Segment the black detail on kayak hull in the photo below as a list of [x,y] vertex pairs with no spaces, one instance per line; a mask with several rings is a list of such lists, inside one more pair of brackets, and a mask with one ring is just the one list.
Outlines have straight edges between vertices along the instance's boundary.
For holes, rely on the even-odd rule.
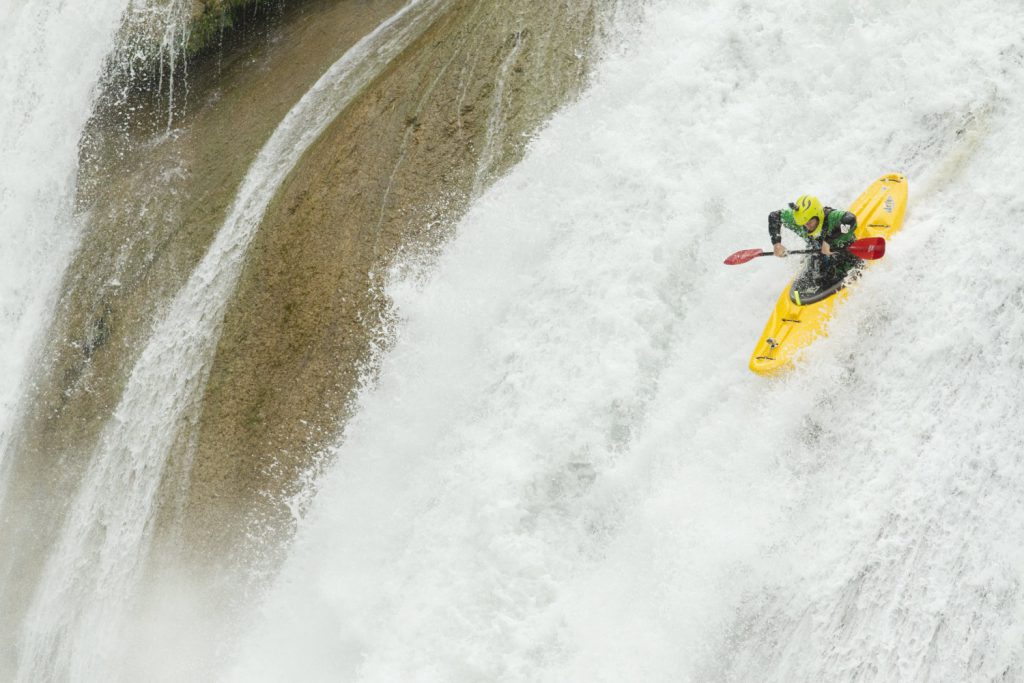
[[790,288],[789,295],[790,301],[799,306],[810,305],[826,299],[842,289],[860,275],[864,262],[854,258],[854,262],[840,263],[833,262],[829,265],[821,258],[814,257],[809,259],[806,267],[793,282]]

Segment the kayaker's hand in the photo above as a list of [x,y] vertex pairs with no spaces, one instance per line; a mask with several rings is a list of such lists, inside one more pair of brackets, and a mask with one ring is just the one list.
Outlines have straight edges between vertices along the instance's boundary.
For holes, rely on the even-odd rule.
[[776,243],[773,247],[773,252],[776,257],[787,257],[787,251],[785,247],[780,243]]
[[821,252],[823,255],[828,256],[831,254],[831,249],[828,243],[823,241],[822,243]]

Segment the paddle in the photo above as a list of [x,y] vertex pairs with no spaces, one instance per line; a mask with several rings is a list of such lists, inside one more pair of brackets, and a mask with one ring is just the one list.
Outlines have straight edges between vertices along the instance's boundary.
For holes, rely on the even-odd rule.
[[[850,244],[845,251],[863,260],[874,260],[882,258],[885,252],[885,239],[881,237],[870,237],[857,240]],[[773,252],[756,249],[740,250],[730,256],[723,262],[728,265],[736,265],[745,263],[757,257],[773,255]],[[819,249],[788,251],[788,254],[803,254],[820,253]]]

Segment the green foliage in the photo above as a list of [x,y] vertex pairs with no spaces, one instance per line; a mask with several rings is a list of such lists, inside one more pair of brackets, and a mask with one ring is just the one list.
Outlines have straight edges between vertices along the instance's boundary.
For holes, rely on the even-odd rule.
[[239,21],[245,9],[261,4],[261,0],[203,0],[202,9],[195,14],[190,29],[187,51],[189,56],[196,55],[216,43],[221,35],[235,27]]

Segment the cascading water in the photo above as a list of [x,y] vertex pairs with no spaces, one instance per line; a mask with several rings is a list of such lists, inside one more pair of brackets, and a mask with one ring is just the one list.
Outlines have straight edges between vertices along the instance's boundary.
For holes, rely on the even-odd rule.
[[[5,380],[0,385],[0,506],[12,482],[8,472],[13,459],[12,438],[20,403],[30,388],[29,377],[33,363],[42,363],[40,334],[50,319],[63,273],[77,244],[83,218],[75,213],[80,140],[104,80],[135,68],[143,68],[150,57],[172,56],[184,37],[181,30],[184,4],[176,0],[106,0],[85,6],[45,0],[5,2],[0,7],[0,172],[0,259],[0,372]],[[0,622],[0,678],[12,679],[16,656],[9,613]],[[14,575],[11,562],[26,548],[7,548],[0,566],[5,599],[33,582],[33,578]],[[5,510],[5,524],[18,511]]]
[[156,496],[169,452],[177,437],[197,420],[198,397],[205,382],[224,311],[255,230],[276,188],[308,146],[363,87],[427,26],[446,0],[420,0],[413,2],[345,54],[296,105],[268,141],[243,182],[227,221],[206,255],[155,330],[133,371],[116,412],[103,433],[56,545],[47,563],[25,622],[19,649],[19,678],[26,681],[68,676],[75,680],[108,680],[124,672],[125,641],[130,637],[132,602],[153,530]]
[[[977,0],[940,7],[924,3],[660,3],[629,51],[604,63],[595,86],[540,134],[526,160],[478,201],[429,278],[395,277],[389,289],[402,320],[376,386],[364,393],[259,625],[235,669],[235,680],[987,680],[1022,676],[1021,566],[1015,537],[1024,520],[1020,497],[1024,287],[1011,217],[1019,210],[1024,18],[1019,8]],[[812,189],[831,203],[850,202],[874,177],[894,169],[909,174],[912,197],[906,227],[838,313],[830,337],[810,348],[805,364],[787,378],[767,382],[746,370],[747,356],[794,262],[769,259],[735,269],[720,265],[727,253],[766,241],[765,215],[796,195]]]
[[[984,0],[938,8],[926,3],[761,3],[731,0],[711,6],[661,2],[628,48],[606,60],[592,89],[539,134],[526,161],[480,198],[431,272],[398,263],[388,291],[401,318],[376,382],[367,384],[276,587],[232,667],[235,680],[817,680],[1014,679],[1024,675],[1019,603],[1024,577],[1014,535],[1023,524],[1020,424],[1024,283],[1015,264],[1024,250],[999,228],[1019,209],[1024,13]],[[155,498],[168,451],[193,420],[226,304],[254,231],[277,186],[331,119],[445,5],[444,0],[415,1],[339,61],[281,123],[246,176],[224,228],[156,328],[92,457],[19,632],[15,661],[0,660],[0,675],[24,680],[168,678],[148,652],[140,669],[128,666],[135,592],[153,529]],[[95,3],[86,15],[60,2],[0,3],[0,235],[4,240],[0,309],[0,429],[10,424],[63,264],[75,241],[72,205],[78,140],[127,3]],[[907,226],[841,309],[831,331],[793,375],[772,383],[748,374],[744,361],[793,262],[763,259],[736,270],[719,265],[724,254],[765,240],[764,213],[809,189],[834,202],[849,202],[875,175],[892,170],[907,172],[912,186]],[[481,157],[476,190],[483,190],[493,150]]]
[[4,465],[7,460],[6,443],[36,339],[52,310],[56,287],[78,237],[78,223],[73,211],[79,140],[92,108],[94,91],[129,0],[107,0],[84,7],[55,0],[4,1],[0,9],[0,148],[0,292],[0,436],[0,498],[7,483]]

